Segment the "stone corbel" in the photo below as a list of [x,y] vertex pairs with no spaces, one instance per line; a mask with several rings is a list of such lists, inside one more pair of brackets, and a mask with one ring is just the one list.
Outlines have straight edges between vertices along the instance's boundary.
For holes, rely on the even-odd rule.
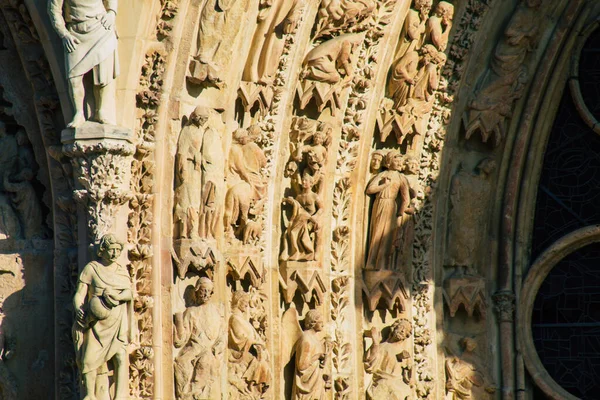
[[[122,127],[102,124],[87,121],[78,128],[62,130],[61,138],[63,154],[69,158],[73,167],[73,172],[75,184],[72,197],[83,207],[86,225],[85,237],[90,244],[98,243],[101,237],[108,233],[115,233],[115,224],[118,211],[130,198],[130,186],[131,164],[135,150],[130,129]],[[81,223],[79,238],[84,237]]]

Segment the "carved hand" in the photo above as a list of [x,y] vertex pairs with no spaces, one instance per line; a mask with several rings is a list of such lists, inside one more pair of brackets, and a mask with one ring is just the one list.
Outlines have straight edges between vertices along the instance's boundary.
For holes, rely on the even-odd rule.
[[79,323],[84,324],[85,313],[84,312],[80,307],[76,312],[76,318]]
[[80,40],[75,37],[72,34],[68,33],[63,37],[63,44],[66,49],[69,53],[73,52],[76,48],[79,43],[80,45]]
[[102,17],[101,22],[102,24],[106,30],[110,30],[114,27],[115,23],[116,15],[114,11],[110,10]]

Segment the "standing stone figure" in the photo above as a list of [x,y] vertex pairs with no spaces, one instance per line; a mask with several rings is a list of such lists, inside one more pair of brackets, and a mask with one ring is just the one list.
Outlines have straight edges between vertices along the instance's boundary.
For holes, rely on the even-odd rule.
[[206,81],[218,84],[222,83],[222,78],[219,74],[224,65],[220,65],[220,55],[230,51],[230,45],[242,25],[239,16],[242,14],[237,10],[233,10],[237,3],[245,3],[245,1],[233,0],[208,0],[203,6],[200,17],[197,39],[197,50],[190,63],[190,74],[187,78],[191,83],[200,84]]
[[369,250],[367,262],[365,268],[367,270],[382,270],[391,269],[391,258],[394,242],[398,243],[403,239],[397,236],[400,232],[404,214],[408,211],[411,199],[410,188],[407,178],[400,172],[404,166],[404,161],[399,152],[392,150],[387,153],[384,158],[384,164],[385,170],[377,174],[370,182],[366,190],[367,195],[376,195],[371,212]]
[[301,193],[296,196],[296,198],[288,197],[283,200],[283,204],[289,204],[292,208],[292,214],[284,234],[284,240],[282,250],[280,257],[280,261],[314,261],[318,252],[321,237],[320,226],[321,223],[320,218],[324,210],[322,199],[317,194],[312,191],[314,180],[312,176],[308,174],[303,174]]
[[280,61],[284,46],[284,34],[289,34],[293,32],[301,14],[301,9],[302,1],[296,0],[268,0],[266,1],[261,1],[262,8],[259,12],[257,27],[254,34],[242,78],[243,81],[265,84],[272,84]]
[[[118,75],[119,69],[117,50],[117,38],[115,28],[115,22],[117,10],[117,0],[50,0],[48,4],[48,10],[53,27],[62,40],[66,51],[66,68],[69,84],[69,88],[75,111],[74,117],[67,127],[74,128],[81,125],[85,121],[84,110],[84,104],[85,92],[83,80],[84,75],[91,71],[93,76],[95,111],[91,119],[101,123],[115,123],[107,119],[114,115],[114,93],[111,93],[111,84]],[[107,107],[113,108],[110,112]]]
[[132,283],[127,269],[116,261],[121,253],[123,246],[113,234],[107,234],[101,238],[98,251],[99,261],[93,261],[87,264],[79,275],[79,280],[73,302],[76,315],[76,322],[73,330],[78,364],[83,380],[86,395],[83,400],[94,400],[98,398],[108,398],[108,373],[107,362],[112,361],[115,372],[115,400],[124,400],[128,398],[128,357],[125,346],[133,340],[133,328]]
[[464,269],[465,274],[476,274],[478,258],[478,251],[481,247],[482,239],[486,233],[487,224],[484,219],[489,207],[489,202],[491,190],[491,183],[489,177],[497,165],[492,158],[484,158],[477,166],[474,172],[462,169],[454,175],[451,182],[449,219],[448,246],[446,261],[446,265]]
[[[395,400],[399,400],[403,398],[402,393],[406,392],[406,386],[412,385],[412,363],[410,354],[406,349],[407,345],[403,342],[409,337],[412,331],[412,324],[406,319],[402,318],[393,323],[389,336],[385,342],[381,343],[382,338],[381,333],[377,328],[373,328],[370,333],[373,343],[366,353],[364,359],[365,371],[373,375],[373,380],[371,384],[367,389],[367,399],[372,400],[384,399]],[[410,399],[407,395],[405,399]]]
[[174,362],[175,387],[177,399],[182,400],[203,399],[214,398],[213,387],[213,382],[218,379],[220,364],[225,343],[223,337],[224,330],[222,314],[216,305],[209,302],[213,292],[214,284],[209,278],[200,277],[195,287],[195,296],[196,304],[188,308],[182,313],[176,313],[174,317],[174,346],[181,349]]
[[323,318],[319,311],[315,310],[309,310],[304,321],[304,331],[294,346],[295,358],[295,371],[292,394],[292,400],[319,400],[325,398],[325,392],[331,388],[331,376],[327,371],[330,356],[331,344],[328,340],[323,340],[320,333],[324,327]]
[[177,151],[175,158],[175,192],[174,205],[175,237],[195,239],[215,237],[217,226],[221,216],[218,211],[224,178],[224,165],[220,132],[220,128],[216,126],[216,111],[202,107],[197,107],[191,114],[187,124],[182,129],[178,142]]

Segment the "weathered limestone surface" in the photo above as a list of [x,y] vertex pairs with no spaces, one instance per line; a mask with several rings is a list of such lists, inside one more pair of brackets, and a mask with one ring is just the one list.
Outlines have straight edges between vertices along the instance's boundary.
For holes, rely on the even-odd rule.
[[[593,0],[204,0],[131,0],[0,0],[0,399],[122,400],[155,399],[343,400],[364,399],[533,399],[532,384],[556,399],[563,394],[536,357],[528,320],[535,296],[522,282],[540,283],[562,245],[555,244],[527,277],[535,196],[549,127],[568,76],[580,114],[597,131],[596,118],[577,94],[577,40],[590,34],[600,10]],[[583,230],[573,246],[596,235]]]

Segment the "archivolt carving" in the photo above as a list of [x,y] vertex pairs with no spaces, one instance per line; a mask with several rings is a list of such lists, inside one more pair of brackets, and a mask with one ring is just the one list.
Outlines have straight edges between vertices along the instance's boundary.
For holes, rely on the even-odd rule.
[[496,45],[488,71],[482,77],[474,97],[470,102],[468,108],[463,117],[466,131],[464,136],[468,139],[478,131],[481,135],[481,140],[486,143],[490,137],[494,136],[494,145],[498,146],[506,136],[507,124],[512,115],[514,102],[522,96],[526,85],[531,77],[527,67],[529,55],[537,46],[539,38],[539,24],[534,23],[542,2],[541,0],[522,0],[515,10],[500,42]]

